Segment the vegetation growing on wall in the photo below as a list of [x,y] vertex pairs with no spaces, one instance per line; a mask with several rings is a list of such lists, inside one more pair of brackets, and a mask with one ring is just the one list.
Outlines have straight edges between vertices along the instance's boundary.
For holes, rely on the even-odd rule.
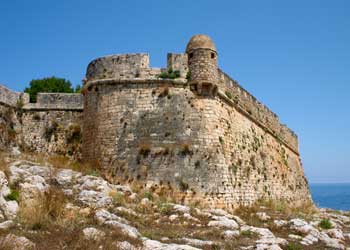
[[175,79],[180,77],[180,71],[178,70],[174,70],[171,68],[169,68],[167,72],[163,72],[157,76],[160,78],[165,79]]

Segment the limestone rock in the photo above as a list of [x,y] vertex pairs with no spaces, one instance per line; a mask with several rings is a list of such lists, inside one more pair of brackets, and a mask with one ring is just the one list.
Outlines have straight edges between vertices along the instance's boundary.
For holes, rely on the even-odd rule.
[[289,222],[291,225],[291,229],[293,229],[301,233],[307,234],[311,232],[316,230],[315,227],[314,227],[308,223],[304,220],[300,219],[293,219]]
[[165,244],[158,241],[152,240],[145,240],[143,243],[143,250],[200,250],[199,248],[191,247],[193,246],[174,244]]
[[257,212],[256,214],[258,218],[262,221],[267,221],[272,218],[269,216],[264,212]]
[[105,233],[104,232],[93,227],[89,227],[84,229],[83,230],[83,234],[85,239],[90,240],[98,241],[102,239],[105,235]]
[[140,248],[137,248],[128,242],[126,241],[121,241],[123,242],[118,242],[115,244],[117,247],[117,249],[122,250],[140,250]]
[[20,152],[19,147],[12,147],[11,154],[11,155],[16,156],[22,155],[21,154],[21,150]]
[[125,234],[132,238],[137,238],[141,236],[139,232],[136,228],[126,224],[124,224],[114,220],[108,220],[110,221],[106,221],[104,224],[113,228],[120,230]]
[[60,171],[59,171],[54,178],[57,182],[59,185],[64,186],[68,186],[73,184],[73,182],[82,176],[82,174],[78,172],[69,169],[65,169]]
[[284,220],[274,220],[274,224],[278,227],[281,227],[287,224],[288,222]]
[[9,193],[10,195],[10,190],[8,186],[8,181],[4,172],[2,171],[0,171],[0,196],[4,197],[8,195]]
[[335,229],[330,229],[325,232],[332,238],[343,240],[345,240],[345,238],[343,232],[339,229],[337,229],[333,228]]
[[91,190],[83,190],[79,193],[78,198],[78,200],[84,204],[90,207],[98,208],[102,208],[107,207],[112,205],[113,201],[111,197],[101,192],[99,192]]
[[236,221],[232,219],[228,219],[227,217],[223,216],[213,216],[213,220],[208,223],[208,226],[213,227],[220,227],[232,229],[238,229],[239,227],[239,226]]
[[223,237],[226,239],[231,239],[239,236],[240,234],[239,230],[227,230],[223,232]]
[[15,218],[18,210],[18,203],[15,201],[7,201],[2,197],[0,197],[0,207],[4,215],[7,219],[11,219],[11,220]]
[[24,237],[20,237],[13,234],[9,234],[5,237],[0,238],[0,249],[22,250],[34,250],[35,248],[35,244],[26,238]]
[[174,221],[178,219],[180,217],[176,214],[172,214],[174,215],[170,215],[169,218],[170,221]]
[[150,205],[151,203],[151,201],[147,198],[143,198],[140,203],[141,205],[146,206]]
[[120,230],[124,233],[130,237],[135,238],[139,238],[140,234],[136,228],[129,225],[128,226],[128,221],[114,214],[108,212],[107,210],[101,209],[102,210],[98,210],[95,214],[95,217],[99,223],[100,224],[106,225],[116,229]]
[[195,239],[189,238],[184,238],[186,237],[180,239],[185,242],[187,244],[193,246],[199,247],[210,246],[216,243],[212,242],[214,241],[204,240]]
[[6,230],[12,227],[13,225],[14,227],[14,222],[12,220],[8,220],[6,221],[5,221],[1,223],[0,224],[0,230]]
[[188,213],[190,212],[190,208],[186,206],[182,205],[177,205],[179,204],[175,205],[174,204],[173,208],[175,211],[183,213]]

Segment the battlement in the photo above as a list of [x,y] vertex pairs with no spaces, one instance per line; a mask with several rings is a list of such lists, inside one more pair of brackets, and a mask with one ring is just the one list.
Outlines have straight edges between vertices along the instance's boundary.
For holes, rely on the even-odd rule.
[[[111,55],[93,60],[88,66],[86,76],[87,86],[98,84],[110,84],[133,83],[137,84],[141,83],[158,82],[161,84],[168,83],[172,83],[175,85],[187,85],[191,80],[186,80],[189,70],[188,54],[184,53],[179,54],[171,53],[167,54],[167,68],[151,68],[149,54],[133,54]],[[244,112],[244,114],[264,128],[270,133],[295,152],[299,153],[297,135],[285,125],[280,122],[278,116],[242,87],[234,80],[224,72],[217,68],[218,80],[216,84],[220,93],[225,93],[221,97],[226,97],[232,102],[233,106]],[[162,79],[158,76],[163,72],[168,72],[169,69],[180,71],[180,77],[177,79]]]
[[170,68],[174,70],[180,70],[180,78],[185,78],[188,70],[187,63],[187,54],[179,54],[169,53],[167,57],[167,68],[151,68],[149,65],[150,60],[149,58],[149,54],[143,53],[139,53],[137,54],[120,54],[107,56],[95,59],[88,65],[86,75],[86,82],[90,81],[102,79],[114,79],[118,80],[137,79],[158,79],[160,74],[163,72],[167,72]]
[[3,85],[0,84],[0,103],[1,103],[8,106],[15,107],[20,104],[22,105],[25,104],[29,103],[29,96],[27,93],[17,92],[13,91],[9,89]]
[[83,97],[81,94],[71,93],[38,93],[36,103],[29,103],[29,93],[17,92],[13,91],[2,85],[0,85],[0,104],[12,107],[19,107],[25,110],[73,110],[82,111],[83,107]]

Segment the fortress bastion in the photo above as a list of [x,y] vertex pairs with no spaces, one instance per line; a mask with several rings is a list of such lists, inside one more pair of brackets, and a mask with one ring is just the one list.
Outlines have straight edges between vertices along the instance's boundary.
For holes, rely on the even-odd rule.
[[304,175],[299,153],[297,136],[287,127],[281,124],[277,116],[221,70],[217,67],[218,53],[213,42],[207,35],[196,35],[189,41],[184,54],[167,54],[167,69],[150,68],[148,54],[127,54],[102,57],[92,61],[88,66],[83,91],[83,122],[82,153],[84,159],[98,161],[111,178],[117,182],[140,182],[154,189],[180,190],[179,195],[184,201],[196,199],[211,206],[231,208],[240,205],[248,205],[260,199],[285,200],[295,205],[311,201],[307,180]]

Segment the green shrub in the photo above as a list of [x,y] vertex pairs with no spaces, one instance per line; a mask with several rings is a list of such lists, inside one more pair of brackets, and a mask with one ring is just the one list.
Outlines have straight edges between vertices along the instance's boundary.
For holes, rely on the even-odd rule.
[[243,230],[245,231],[241,231],[240,235],[244,237],[253,238],[257,235],[253,232],[248,230]]
[[158,205],[159,212],[163,215],[169,215],[171,214],[172,206],[172,205],[167,202],[159,202]]
[[180,190],[183,192],[189,189],[189,184],[185,182],[182,180],[180,180],[179,183]]
[[191,73],[189,70],[186,75],[186,78],[188,81],[191,80]]
[[287,249],[288,250],[302,250],[302,247],[301,246],[296,244],[292,242],[290,242],[289,244],[288,242]]
[[144,193],[144,198],[146,198],[150,200],[153,200],[153,194],[151,192],[147,191]]
[[330,221],[328,220],[330,219],[322,219],[320,223],[319,222],[319,226],[323,229],[331,229],[332,227],[332,225]]
[[234,98],[233,97],[231,92],[227,91],[225,91],[226,96],[230,99]]
[[55,92],[67,93],[71,93],[75,92],[71,85],[71,82],[67,80],[62,78],[53,77],[49,77],[47,78],[39,79],[35,79],[30,82],[29,87],[25,88],[24,92],[28,93],[30,96],[30,102],[36,102],[37,94],[37,93],[44,92],[51,92],[49,93]]
[[175,70],[175,71],[171,68],[169,68],[167,72],[163,72],[158,75],[158,78],[167,79],[175,79],[180,77],[180,72],[179,70]]
[[4,198],[8,201],[18,201],[19,199],[19,191],[15,189],[10,189],[10,193]]

